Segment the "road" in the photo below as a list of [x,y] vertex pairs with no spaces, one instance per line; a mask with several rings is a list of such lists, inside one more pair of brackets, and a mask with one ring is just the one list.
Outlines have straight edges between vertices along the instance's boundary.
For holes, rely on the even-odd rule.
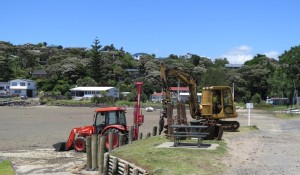
[[[84,154],[73,151],[63,152],[57,152],[53,151],[52,145],[58,142],[65,141],[73,127],[88,125],[92,124],[94,108],[84,107],[47,107],[43,106],[21,107],[12,107],[0,106],[0,159],[6,158],[12,161],[18,174],[64,174],[68,175],[78,165],[82,164],[85,160]],[[300,119],[282,119],[274,118],[271,114],[253,110],[251,114],[251,125],[256,125],[260,130],[249,132],[224,132],[223,139],[227,142],[229,153],[224,159],[224,163],[229,167],[225,175],[254,174],[262,174],[266,175],[270,174],[300,174],[300,139],[299,135],[300,127]],[[139,130],[145,134],[152,131],[153,126],[157,126],[160,111],[149,112],[143,111],[145,118],[144,124]],[[248,122],[247,118],[248,114],[246,110],[238,110],[239,115],[238,120],[242,126],[247,126]],[[133,110],[129,108],[127,110],[128,124],[132,125]]]

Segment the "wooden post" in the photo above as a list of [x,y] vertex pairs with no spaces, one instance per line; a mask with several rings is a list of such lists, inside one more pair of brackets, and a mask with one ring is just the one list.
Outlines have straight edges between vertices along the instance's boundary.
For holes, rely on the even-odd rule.
[[91,147],[92,163],[92,170],[94,170],[98,168],[97,161],[97,134],[92,134],[91,143]]
[[139,139],[140,141],[143,137],[143,133],[140,133],[139,135]]
[[129,129],[128,144],[131,144],[133,141],[133,126],[130,126]]
[[117,157],[113,157],[113,162],[112,169],[112,173],[113,175],[117,175],[118,171],[118,158]]
[[86,147],[87,161],[87,170],[90,170],[92,167],[92,162],[91,147],[91,136],[87,136],[86,139]]
[[103,172],[104,160],[104,156],[106,147],[105,142],[106,144],[106,136],[104,136],[98,135],[98,143],[99,141],[98,148],[98,160],[99,174],[102,174]]
[[108,136],[109,147],[109,151],[110,153],[113,149],[113,132],[109,132],[108,134],[109,138]]
[[124,145],[124,134],[121,134],[120,132],[119,137],[119,141],[118,145],[119,147]]
[[139,173],[137,168],[136,168],[131,171],[133,171],[133,175],[138,175]]
[[108,175],[109,169],[109,153],[105,153],[104,156],[103,172],[103,175]]
[[155,126],[153,127],[152,136],[156,136],[157,134],[157,126]]
[[130,164],[126,163],[124,165],[124,171],[123,175],[129,175],[130,173],[129,169],[129,165]]

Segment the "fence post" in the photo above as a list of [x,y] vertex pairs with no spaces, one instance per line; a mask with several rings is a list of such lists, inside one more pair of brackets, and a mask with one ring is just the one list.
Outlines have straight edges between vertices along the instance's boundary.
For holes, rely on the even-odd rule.
[[86,147],[87,161],[87,168],[88,170],[92,168],[92,162],[91,147],[91,136],[87,136],[86,139]]
[[94,170],[98,168],[97,161],[97,134],[92,134],[91,143],[91,147],[92,163],[92,170]]
[[129,142],[128,144],[131,144],[133,141],[133,126],[130,126],[129,129],[128,143]]
[[124,145],[124,134],[121,134],[120,132],[119,136],[119,140],[118,145],[119,147]]
[[143,137],[143,133],[140,133],[139,135],[139,139],[140,141]]
[[103,173],[104,157],[106,147],[105,146],[106,140],[106,136],[104,136],[98,135],[98,143],[99,141],[98,148],[98,160],[99,174],[102,174]]
[[103,175],[108,175],[109,167],[109,153],[105,153],[104,156],[103,172]]
[[147,133],[146,139],[147,138],[151,137],[151,133],[149,133],[151,132]]
[[137,168],[136,168],[131,171],[133,171],[133,175],[138,175],[139,173]]
[[109,148],[109,152],[111,152],[113,149],[113,132],[109,132],[108,135]]
[[157,126],[154,126],[153,129],[152,135],[155,136],[157,135]]
[[129,165],[130,164],[126,163],[124,165],[124,171],[123,175],[129,175],[130,173],[129,169]]
[[118,169],[118,158],[117,157],[113,157],[113,162],[112,169],[112,173],[113,175],[117,175]]

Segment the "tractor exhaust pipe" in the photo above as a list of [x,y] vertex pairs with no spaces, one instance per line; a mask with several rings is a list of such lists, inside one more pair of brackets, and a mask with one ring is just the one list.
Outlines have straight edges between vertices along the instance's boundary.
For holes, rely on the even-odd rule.
[[59,152],[63,151],[67,151],[66,146],[66,142],[60,142],[53,145],[53,146],[55,150],[55,151]]

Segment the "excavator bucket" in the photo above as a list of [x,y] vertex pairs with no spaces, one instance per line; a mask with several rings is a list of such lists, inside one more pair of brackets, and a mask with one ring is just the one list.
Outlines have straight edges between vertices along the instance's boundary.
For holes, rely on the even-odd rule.
[[56,151],[60,152],[63,151],[67,151],[66,146],[66,142],[60,142],[53,145],[53,146],[55,150]]

